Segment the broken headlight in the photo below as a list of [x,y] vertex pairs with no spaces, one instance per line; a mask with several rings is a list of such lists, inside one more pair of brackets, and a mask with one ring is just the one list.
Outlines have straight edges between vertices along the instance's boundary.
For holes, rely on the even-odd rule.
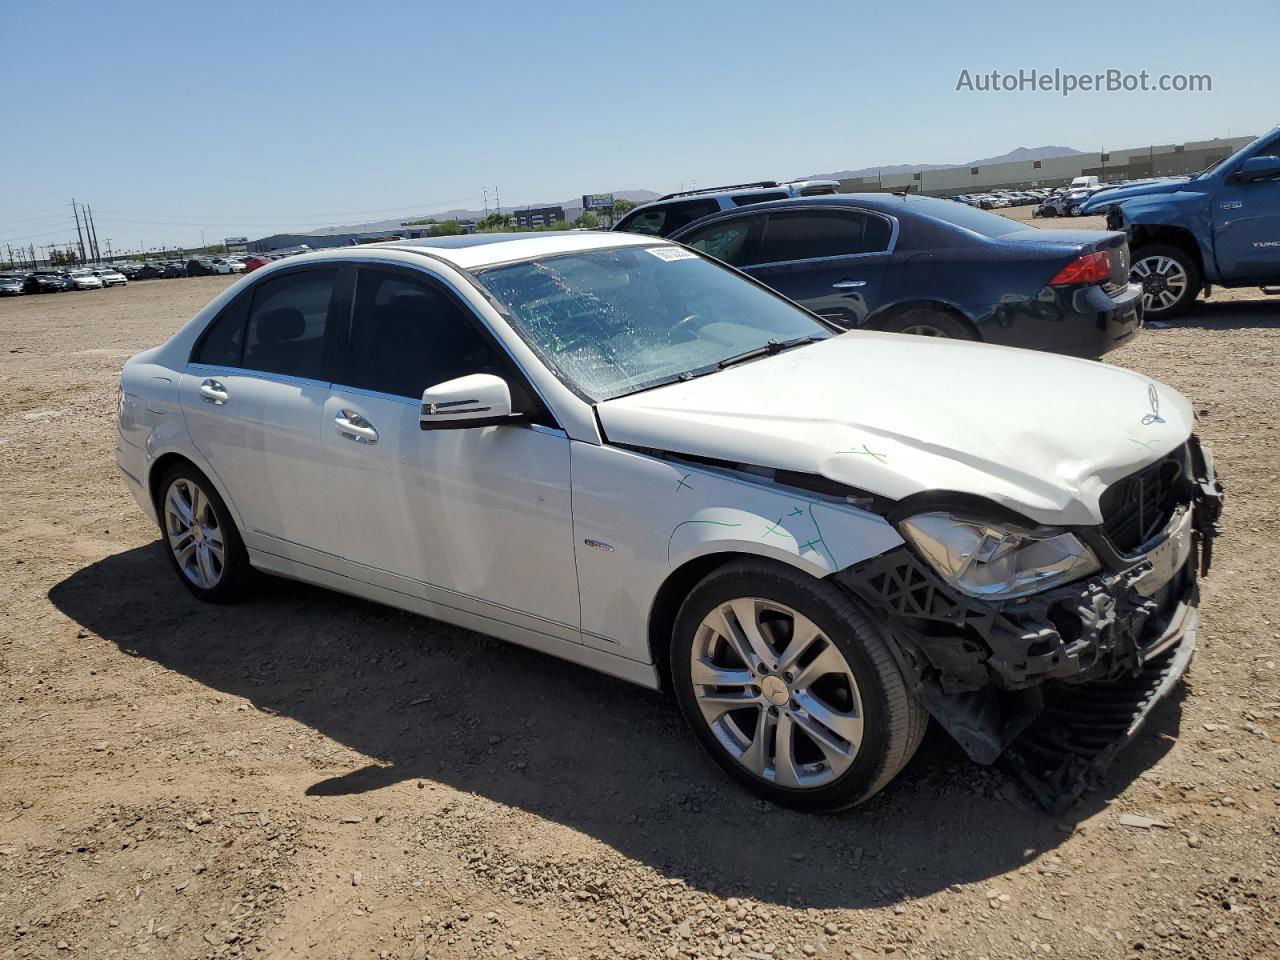
[[903,533],[920,554],[944,580],[966,594],[979,598],[1006,599],[1033,593],[1091,574],[1101,567],[1092,551],[1072,534],[1057,528],[1025,529],[1014,526],[977,521],[942,512],[917,514],[900,523]]

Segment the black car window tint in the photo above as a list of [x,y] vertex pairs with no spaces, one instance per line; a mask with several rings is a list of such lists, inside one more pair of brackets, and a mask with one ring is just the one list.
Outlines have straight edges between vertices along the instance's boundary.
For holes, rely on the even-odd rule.
[[744,255],[752,225],[758,218],[740,216],[729,220],[714,223],[695,231],[680,241],[687,245],[717,259],[735,266],[741,265],[744,261]]
[[287,274],[267,280],[255,288],[246,331],[243,365],[247,369],[324,381],[324,340],[326,321],[337,278],[336,269],[319,269]]
[[469,374],[489,373],[506,378],[511,385],[507,366],[461,305],[436,287],[390,271],[363,269],[358,273],[348,364],[349,386],[418,399],[426,388]]
[[238,367],[241,363],[244,329],[249,297],[243,294],[222,310],[205,330],[198,341],[192,355],[191,362],[213,365]]
[[862,252],[863,232],[866,216],[860,213],[831,211],[786,211],[772,214],[768,217],[756,262],[767,263],[856,254]]

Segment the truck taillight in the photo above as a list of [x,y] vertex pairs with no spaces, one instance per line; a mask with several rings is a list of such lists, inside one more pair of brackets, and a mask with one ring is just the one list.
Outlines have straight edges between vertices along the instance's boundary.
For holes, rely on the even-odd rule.
[[1064,286],[1102,283],[1108,281],[1112,274],[1112,264],[1110,251],[1101,251],[1084,255],[1067,264],[1050,282],[1050,286]]

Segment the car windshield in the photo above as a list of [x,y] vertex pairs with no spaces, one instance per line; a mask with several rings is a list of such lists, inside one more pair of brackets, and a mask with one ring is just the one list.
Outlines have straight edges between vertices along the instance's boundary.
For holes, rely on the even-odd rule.
[[665,245],[587,251],[477,270],[475,276],[507,311],[517,331],[558,375],[596,402],[675,380],[718,370],[722,362],[759,348],[779,349],[794,342],[828,338],[833,332],[811,315],[783,299],[684,248]]

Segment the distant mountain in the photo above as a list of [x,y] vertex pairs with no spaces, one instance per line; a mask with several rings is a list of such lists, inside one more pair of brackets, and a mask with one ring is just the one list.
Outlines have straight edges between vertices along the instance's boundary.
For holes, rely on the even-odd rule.
[[799,179],[837,179],[867,177],[879,174],[899,174],[959,167],[981,166],[1009,162],[1021,162],[1046,159],[1045,158],[1077,155],[1083,152],[1070,147],[1047,145],[1033,148],[1020,147],[1002,155],[984,158],[958,164],[906,164],[886,165],[827,173],[812,174]]
[[[306,231],[312,235],[323,235],[339,233],[354,233],[395,229],[410,220],[434,219],[439,222],[452,219],[463,220],[479,220],[485,216],[485,210],[458,209],[414,214],[391,219],[325,227]],[[572,222],[582,211],[581,195],[568,200],[502,206],[505,213],[528,207],[559,206],[565,208],[566,218]],[[658,198],[659,193],[643,190],[613,190],[614,198],[630,200],[638,204]]]

